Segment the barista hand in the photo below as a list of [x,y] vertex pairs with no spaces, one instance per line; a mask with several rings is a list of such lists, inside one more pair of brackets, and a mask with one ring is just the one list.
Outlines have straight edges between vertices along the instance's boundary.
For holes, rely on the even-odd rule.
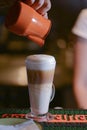
[[39,13],[45,17],[48,18],[48,13],[47,13],[50,9],[51,8],[51,4],[50,0],[23,0],[23,2],[27,3],[29,5],[33,8]]

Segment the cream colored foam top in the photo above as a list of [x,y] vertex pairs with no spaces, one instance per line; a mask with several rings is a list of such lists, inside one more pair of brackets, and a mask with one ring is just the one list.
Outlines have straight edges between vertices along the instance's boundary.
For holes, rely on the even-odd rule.
[[26,58],[26,64],[27,68],[37,70],[48,70],[54,68],[55,68],[55,66],[56,62],[54,57],[50,55],[38,54],[36,55],[31,55]]

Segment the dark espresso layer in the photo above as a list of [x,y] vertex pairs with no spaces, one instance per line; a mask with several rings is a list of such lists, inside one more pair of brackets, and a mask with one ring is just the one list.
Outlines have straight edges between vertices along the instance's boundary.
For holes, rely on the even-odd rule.
[[46,71],[38,70],[29,70],[28,68],[27,72],[28,78],[28,82],[32,84],[36,84],[47,83],[53,82],[54,72],[53,68],[52,70],[46,70],[48,71],[44,70]]

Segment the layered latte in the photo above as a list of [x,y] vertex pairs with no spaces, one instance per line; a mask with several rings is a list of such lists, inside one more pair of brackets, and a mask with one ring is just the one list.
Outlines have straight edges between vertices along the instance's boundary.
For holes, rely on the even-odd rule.
[[52,88],[54,75],[56,62],[54,57],[49,55],[46,55],[41,54],[37,55],[31,55],[27,57],[26,61],[27,75],[28,81],[29,95],[31,111],[34,115],[38,115],[45,114],[48,112],[50,100],[52,92]]

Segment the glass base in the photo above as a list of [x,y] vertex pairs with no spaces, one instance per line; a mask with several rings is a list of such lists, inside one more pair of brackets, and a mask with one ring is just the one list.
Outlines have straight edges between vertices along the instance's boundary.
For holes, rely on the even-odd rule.
[[26,113],[26,119],[33,119],[34,121],[41,122],[47,122],[53,119],[55,117],[50,113],[49,113],[41,115],[33,115],[32,113],[28,113],[27,115]]

